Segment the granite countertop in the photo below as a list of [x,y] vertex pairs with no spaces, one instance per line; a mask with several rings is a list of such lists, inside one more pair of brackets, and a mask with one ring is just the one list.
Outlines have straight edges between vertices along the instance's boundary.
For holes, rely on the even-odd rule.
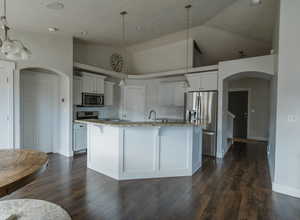
[[122,126],[126,127],[141,126],[182,126],[201,126],[198,124],[190,123],[182,121],[183,122],[161,122],[149,121],[141,122],[123,121],[114,121],[91,119],[87,119],[83,120],[77,120],[73,121],[76,123],[91,124],[95,124],[113,126],[117,126],[122,127]]

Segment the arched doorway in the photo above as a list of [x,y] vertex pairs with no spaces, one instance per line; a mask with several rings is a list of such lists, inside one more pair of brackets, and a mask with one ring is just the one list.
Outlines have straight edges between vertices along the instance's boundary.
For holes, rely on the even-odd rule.
[[255,71],[246,71],[244,72],[239,72],[231,75],[223,79],[222,84],[222,102],[223,106],[222,111],[222,128],[223,144],[222,148],[224,155],[229,149],[232,143],[232,140],[251,141],[262,141],[269,142],[270,130],[272,126],[272,117],[275,115],[272,108],[275,97],[273,86],[275,80],[273,75],[266,73]]
[[228,82],[232,79],[240,77],[253,77],[266,79],[270,79],[271,102],[271,106],[270,117],[275,120],[270,120],[270,127],[269,125],[270,132],[269,137],[274,143],[274,138],[275,132],[274,128],[276,115],[276,97],[277,95],[276,90],[277,84],[275,71],[274,64],[276,57],[272,55],[257,57],[247,58],[219,63],[219,67],[218,90],[219,93],[218,98],[218,127],[217,150],[217,158],[223,158],[231,145],[229,137],[228,130],[230,127],[230,123],[228,123],[230,116],[228,113]]
[[72,112],[68,110],[69,108],[69,102],[71,94],[70,95],[69,88],[70,80],[66,75],[58,71],[45,68],[31,67],[27,67],[20,70],[20,78],[19,82],[20,88],[20,148],[27,148],[39,150],[46,152],[50,152],[59,153],[65,155],[71,155],[72,151],[70,143],[71,135],[70,129],[71,125],[71,118]]
[[232,122],[232,126],[228,126],[228,132],[230,132],[233,139],[237,141],[268,141],[269,132],[271,97],[271,84],[272,76],[263,73],[251,72],[245,72],[243,73],[239,73],[225,79],[223,83],[227,85],[223,87],[227,89],[227,108],[230,114],[234,115],[234,118]]

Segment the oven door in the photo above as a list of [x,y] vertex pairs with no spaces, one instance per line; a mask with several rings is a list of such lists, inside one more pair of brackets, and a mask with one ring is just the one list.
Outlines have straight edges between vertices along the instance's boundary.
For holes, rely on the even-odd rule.
[[102,94],[87,93],[83,93],[82,96],[82,105],[84,106],[95,107],[99,107],[104,106],[104,95]]

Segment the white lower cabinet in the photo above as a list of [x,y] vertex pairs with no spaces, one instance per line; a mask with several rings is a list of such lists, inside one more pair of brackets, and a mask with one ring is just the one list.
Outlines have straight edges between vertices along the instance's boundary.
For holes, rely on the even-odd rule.
[[73,149],[75,152],[80,151],[86,150],[87,148],[87,126],[83,124],[75,123],[73,129]]
[[202,165],[202,128],[197,126],[137,126],[129,126],[125,127],[111,126],[103,124],[88,124],[88,147],[87,164],[88,168],[118,180],[124,180],[148,178],[174,177],[179,176],[192,176]]

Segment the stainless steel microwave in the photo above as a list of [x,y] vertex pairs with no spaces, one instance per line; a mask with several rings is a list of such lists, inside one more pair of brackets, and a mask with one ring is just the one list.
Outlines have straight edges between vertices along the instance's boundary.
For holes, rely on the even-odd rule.
[[100,107],[104,106],[104,94],[90,93],[82,93],[82,106],[91,107]]

